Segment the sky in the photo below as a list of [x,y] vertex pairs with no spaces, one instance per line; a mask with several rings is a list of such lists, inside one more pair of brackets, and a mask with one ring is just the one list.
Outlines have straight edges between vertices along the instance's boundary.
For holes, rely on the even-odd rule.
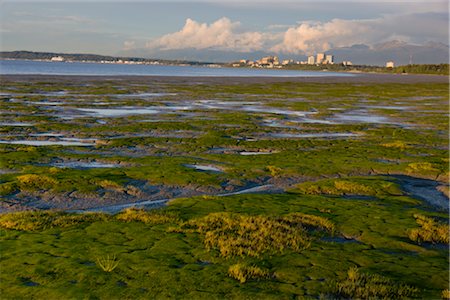
[[0,4],[0,50],[5,51],[22,50],[73,53],[89,53],[111,55],[139,49],[154,51],[193,49],[198,50],[208,49],[243,52],[259,51],[306,55],[327,50],[336,47],[345,47],[357,44],[373,45],[392,40],[399,40],[418,45],[431,41],[449,44],[449,14],[448,1],[360,1],[317,0],[313,1],[213,1],[140,1],[136,2],[122,1],[42,1],[2,0]]

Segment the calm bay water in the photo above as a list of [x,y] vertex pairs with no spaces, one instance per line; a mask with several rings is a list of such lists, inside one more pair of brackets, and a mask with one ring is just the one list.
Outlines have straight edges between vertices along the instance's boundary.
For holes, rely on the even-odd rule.
[[53,75],[101,75],[105,76],[120,75],[139,75],[162,76],[178,76],[199,77],[203,76],[212,77],[323,77],[336,76],[341,77],[356,76],[353,74],[330,72],[306,71],[281,70],[275,69],[259,69],[237,68],[217,68],[190,66],[139,65],[115,64],[86,63],[74,62],[51,62],[37,61],[15,60],[0,60],[0,74],[30,74]]

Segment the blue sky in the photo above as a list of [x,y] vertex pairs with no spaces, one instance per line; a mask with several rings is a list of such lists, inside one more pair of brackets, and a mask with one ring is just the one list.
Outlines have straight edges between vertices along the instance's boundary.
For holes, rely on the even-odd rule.
[[17,0],[1,2],[1,15],[0,48],[5,51],[20,50],[83,53],[93,53],[113,55],[125,50],[140,49],[214,49],[236,51],[279,51],[289,53],[305,53],[325,50],[331,47],[341,47],[359,43],[372,44],[393,39],[398,39],[417,44],[433,41],[448,44],[448,26],[449,18],[447,1],[411,1],[379,2],[357,1],[345,2],[334,0],[309,2],[301,1],[292,2],[230,1],[211,1],[207,2],[173,1],[158,2],[154,1],[124,2],[118,1],[56,1],[50,2]]

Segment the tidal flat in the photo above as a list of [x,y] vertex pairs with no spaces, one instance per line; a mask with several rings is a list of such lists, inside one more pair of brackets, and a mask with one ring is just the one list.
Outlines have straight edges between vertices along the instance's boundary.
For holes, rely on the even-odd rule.
[[449,252],[448,247],[449,213],[449,95],[448,76],[364,75],[346,78],[219,78],[38,76],[31,76],[2,76],[0,91],[0,292],[4,299],[56,298],[131,299],[265,299],[408,298],[438,299],[448,297]]

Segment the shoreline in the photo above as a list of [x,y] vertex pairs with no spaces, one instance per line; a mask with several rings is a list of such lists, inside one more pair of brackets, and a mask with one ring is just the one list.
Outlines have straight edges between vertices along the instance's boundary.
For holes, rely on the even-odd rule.
[[69,80],[86,81],[121,80],[148,81],[174,83],[195,83],[228,84],[251,83],[276,83],[280,82],[305,83],[398,83],[403,84],[426,83],[449,83],[450,76],[444,75],[414,74],[394,74],[372,73],[348,73],[354,76],[338,76],[298,77],[265,77],[238,76],[234,77],[214,76],[182,76],[138,75],[60,75],[38,74],[0,74],[0,81],[25,81],[54,80],[62,81]]

